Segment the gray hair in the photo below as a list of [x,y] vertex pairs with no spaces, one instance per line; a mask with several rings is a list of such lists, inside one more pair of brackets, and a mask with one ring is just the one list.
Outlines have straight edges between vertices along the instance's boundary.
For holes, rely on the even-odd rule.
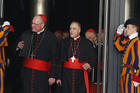
[[81,24],[77,21],[72,21],[71,24],[74,23],[76,23],[81,31]]

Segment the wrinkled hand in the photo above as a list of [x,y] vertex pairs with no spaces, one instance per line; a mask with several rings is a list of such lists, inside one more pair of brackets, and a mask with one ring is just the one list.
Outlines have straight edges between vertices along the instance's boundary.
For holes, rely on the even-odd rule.
[[124,24],[121,24],[117,29],[117,34],[119,35],[123,34],[123,33],[125,30]]
[[59,84],[61,87],[62,83],[61,80],[57,80],[56,82],[58,86]]
[[49,81],[49,85],[51,85],[55,83],[55,78],[49,78],[48,83]]
[[85,70],[91,69],[91,66],[87,63],[86,63],[82,66],[84,69]]
[[7,25],[10,25],[10,22],[8,21],[4,21],[3,25],[1,26],[3,27]]
[[22,49],[24,46],[24,41],[20,41],[17,46],[18,48]]
[[137,87],[140,83],[133,81],[134,86]]

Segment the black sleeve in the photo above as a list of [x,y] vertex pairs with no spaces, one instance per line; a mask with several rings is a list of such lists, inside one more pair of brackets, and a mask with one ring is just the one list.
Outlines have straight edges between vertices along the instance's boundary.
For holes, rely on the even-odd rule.
[[22,33],[15,42],[14,46],[14,50],[17,56],[19,56],[20,52],[21,49],[17,47],[19,42],[22,41],[23,41],[25,35],[23,34],[25,33]]
[[58,45],[57,40],[55,37],[55,36],[52,35],[51,40],[51,47],[50,45],[51,49],[50,47],[51,55],[50,53],[51,61],[51,66],[50,73],[50,77],[55,78],[57,77],[56,72],[56,63],[57,49],[57,45],[58,47],[57,43]]
[[56,68],[57,79],[61,79],[62,71],[62,63],[60,59],[61,47],[61,43],[63,42],[59,42],[58,45],[57,51],[56,64],[57,65]]
[[31,40],[33,34],[32,33],[30,30],[26,30],[22,35],[19,42],[18,43],[21,41],[24,41],[24,45],[23,49],[20,49],[19,52],[19,56],[22,57],[28,57],[30,47],[31,43],[32,38]]
[[66,62],[67,58],[67,52],[68,50],[67,49],[68,45],[67,44],[69,43],[69,39],[65,39],[63,40],[62,40],[60,44],[59,57],[60,57],[59,62],[59,66],[58,75],[58,79],[62,79],[61,78],[63,71],[63,65],[65,60]]
[[96,65],[97,65],[97,54],[98,54],[96,50],[96,48],[94,48],[92,43],[89,41],[88,40],[87,46],[86,50],[87,49],[88,60],[87,61],[90,65],[92,67]]

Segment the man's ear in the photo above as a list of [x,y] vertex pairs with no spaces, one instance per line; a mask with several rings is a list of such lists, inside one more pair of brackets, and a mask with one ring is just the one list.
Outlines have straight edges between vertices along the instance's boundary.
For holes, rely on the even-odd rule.
[[79,29],[79,34],[81,31],[81,29]]
[[41,27],[44,28],[45,26],[45,24],[41,24]]

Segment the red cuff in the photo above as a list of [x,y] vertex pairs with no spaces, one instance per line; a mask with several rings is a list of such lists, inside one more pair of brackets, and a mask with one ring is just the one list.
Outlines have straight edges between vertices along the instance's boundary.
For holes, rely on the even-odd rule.
[[123,33],[120,35],[117,34],[117,30],[115,30],[115,34],[117,37],[121,37],[124,36],[124,33]]
[[13,26],[9,25],[5,25],[9,27],[10,27],[10,31],[13,32],[14,32],[14,30]]
[[131,79],[134,81],[140,83],[140,77],[136,76],[135,76]]

